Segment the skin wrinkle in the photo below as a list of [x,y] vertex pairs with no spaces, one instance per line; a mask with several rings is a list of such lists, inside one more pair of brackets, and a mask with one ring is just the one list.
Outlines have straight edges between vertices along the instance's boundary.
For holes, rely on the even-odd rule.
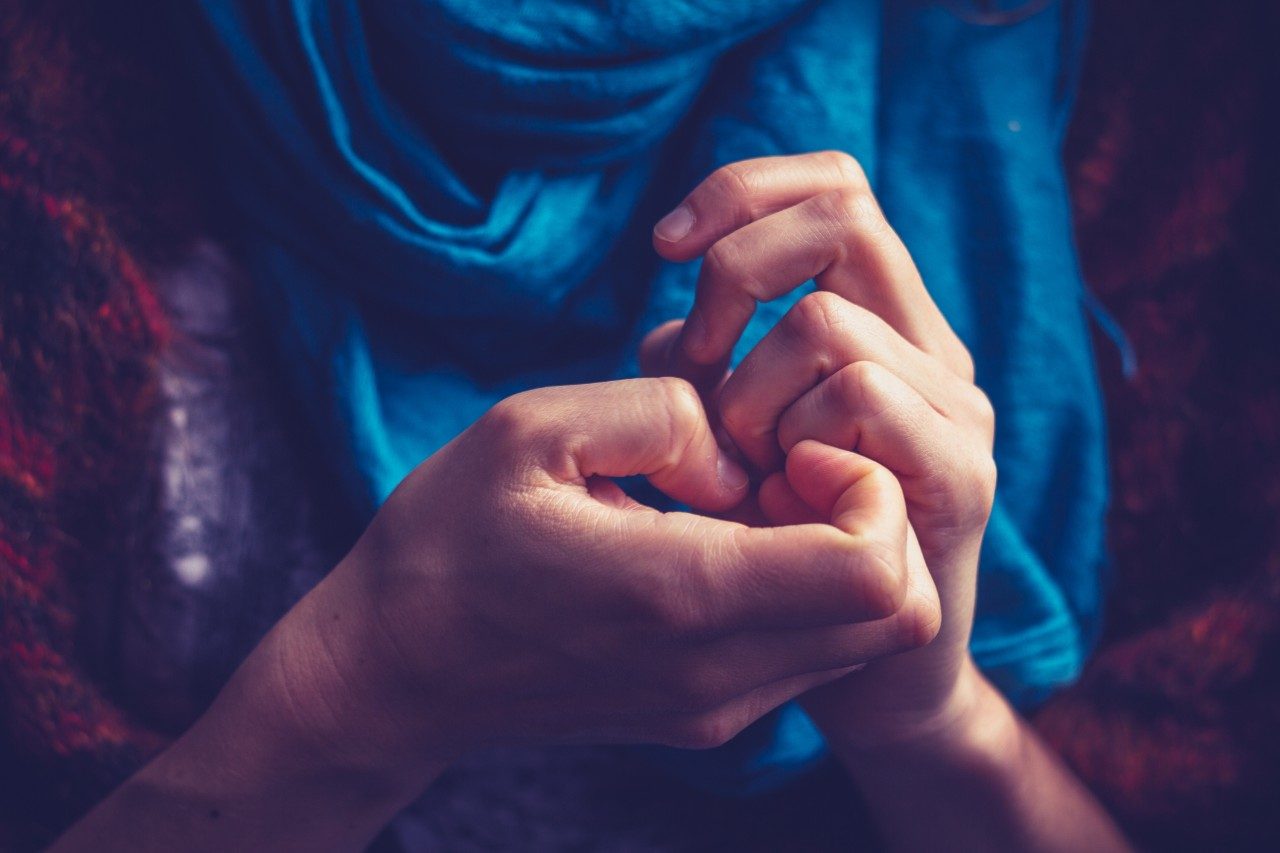
[[[951,415],[945,401],[949,395],[940,389],[947,387],[945,376],[939,376],[932,361],[913,348],[901,349],[891,344],[893,331],[885,321],[873,313],[854,305],[850,305],[835,297],[828,309],[839,318],[823,325],[830,333],[843,330],[843,334],[826,334],[817,342],[822,352],[830,358],[837,358],[831,351],[837,344],[833,342],[874,340],[876,346],[869,348],[877,351],[899,353],[923,366],[931,381],[926,389],[934,393],[920,394],[940,416],[950,419]],[[818,297],[820,292],[809,295]],[[823,374],[830,375],[830,368]],[[896,359],[883,359],[891,362]]]
[[[389,540],[373,554],[358,547],[316,592],[327,605],[352,602],[340,585],[376,572],[408,585],[399,592],[398,648],[408,668],[429,672],[444,655],[456,671],[442,694],[456,701],[466,722],[451,735],[468,743],[544,741],[564,732],[614,731],[620,739],[661,730],[671,742],[704,747],[724,742],[762,711],[834,676],[821,670],[824,634],[813,634],[815,624],[837,626],[887,613],[855,638],[869,658],[926,640],[931,600],[925,596],[918,549],[902,554],[913,543],[904,500],[894,477],[876,463],[830,448],[802,444],[789,457],[787,475],[827,519],[854,531],[852,536],[823,523],[762,530],[722,524],[695,515],[615,511],[592,495],[590,477],[647,468],[664,482],[683,474],[704,478],[715,459],[706,415],[689,385],[668,380],[547,390],[519,395],[466,439],[452,444],[413,474],[384,509]],[[964,649],[953,642],[949,649],[913,649],[944,661],[912,667],[884,685],[869,693],[853,681],[835,687],[860,694],[851,723],[828,714],[825,725],[836,729],[868,722],[892,728],[894,720],[874,715],[876,704],[912,696],[934,705],[949,697],[946,653]],[[757,670],[778,680],[749,690],[750,666],[770,653],[761,631],[784,622],[799,625],[814,642],[782,670]],[[441,559],[467,613],[431,607],[433,569]],[[725,636],[730,625],[746,629],[742,647],[721,646],[722,658],[705,657],[706,639]],[[652,715],[620,721],[608,711],[645,701]],[[417,606],[450,643],[442,649],[412,616]],[[817,359],[821,375],[838,366],[829,346]],[[867,670],[882,682],[904,656]],[[810,298],[807,310],[836,308],[838,297]],[[352,701],[397,702],[396,695],[356,696]],[[441,517],[423,519],[415,508],[439,505]],[[495,529],[473,529],[491,513],[502,519]],[[820,336],[800,338],[808,348],[827,340]],[[802,358],[795,367],[812,371],[814,358]],[[656,672],[647,654],[670,663]],[[409,704],[392,716],[427,710]],[[552,428],[565,419],[574,421],[568,430]],[[843,332],[824,324],[827,337]],[[619,619],[629,608],[639,619]],[[873,712],[855,715],[868,702]]]
[[695,523],[694,517],[668,513],[666,519],[676,515],[685,525],[686,530],[674,529],[674,536],[686,541],[697,539],[697,545],[684,562],[676,561],[671,564],[672,576],[656,578],[664,592],[662,597],[667,607],[665,623],[674,626],[678,634],[694,642],[716,635],[728,627],[717,619],[719,600],[713,596],[712,578],[726,567],[743,565],[726,559],[723,552],[724,537],[708,539],[692,528]]
[[[760,194],[753,183],[758,173],[749,162],[738,162],[723,166],[711,175],[709,184],[731,207],[735,212],[731,221],[738,222],[750,221],[764,214],[763,210],[757,207]],[[717,210],[723,209],[721,205],[712,205]]]
[[[662,481],[667,481],[668,475],[679,471],[683,463],[698,456],[694,449],[710,440],[702,405],[695,389],[683,380],[664,378],[661,386],[667,398],[665,410],[668,420],[664,437],[666,448],[659,460],[659,464],[651,475]],[[704,455],[703,460],[707,467],[714,471],[714,458],[707,460]]]
[[[817,265],[821,290],[803,298],[724,381],[718,397],[722,428],[758,466],[775,458],[783,437],[755,446],[789,417],[794,419],[797,443],[786,449],[786,476],[764,479],[776,509],[792,500],[792,491],[842,528],[863,531],[856,555],[859,600],[867,601],[886,591],[892,615],[884,628],[905,644],[936,642],[868,667],[867,674],[822,691],[824,697],[847,695],[838,718],[884,727],[918,702],[923,705],[905,719],[927,719],[943,712],[922,709],[957,690],[968,645],[978,542],[990,507],[990,465],[980,466],[967,455],[992,442],[980,393],[969,389],[973,362],[930,300],[906,252],[870,194],[840,186],[809,201],[789,199],[797,208],[739,226],[740,235],[691,235],[689,249],[657,247],[669,259],[683,260],[710,241],[711,259],[698,283],[697,310],[702,321],[713,320],[729,338],[742,332],[737,302],[775,296],[754,268],[772,268],[782,288],[801,277],[799,264]],[[801,414],[808,406],[824,417],[854,417],[859,423],[846,443],[875,456],[875,462],[850,454],[872,468],[838,494],[813,493],[815,484],[832,481],[840,467],[830,458],[792,469],[811,445]],[[1089,819],[1084,833],[1117,848],[1123,844],[1086,798],[1076,804]],[[958,537],[918,505],[961,506],[973,500],[977,504],[955,520],[966,527]],[[875,508],[894,513],[893,541],[884,540],[887,529],[866,513]],[[939,582],[933,584],[916,532],[926,533]],[[691,736],[714,742],[728,724],[723,718]],[[908,477],[901,482],[882,464],[928,473],[921,484]],[[785,251],[766,246],[775,229],[786,236]],[[823,699],[816,720],[831,719],[831,702]],[[900,687],[876,697],[866,683]],[[918,820],[905,827],[900,812],[896,828],[918,835]],[[1036,838],[1027,827],[1016,827],[1009,837]],[[814,164],[815,156],[796,158],[798,170]],[[712,362],[721,348],[718,343],[700,358]],[[812,564],[796,581],[822,574]],[[780,187],[796,177],[780,168]],[[891,580],[897,584],[892,593],[875,587]],[[828,565],[827,572],[847,572],[849,567]],[[762,490],[760,509],[769,507]]]

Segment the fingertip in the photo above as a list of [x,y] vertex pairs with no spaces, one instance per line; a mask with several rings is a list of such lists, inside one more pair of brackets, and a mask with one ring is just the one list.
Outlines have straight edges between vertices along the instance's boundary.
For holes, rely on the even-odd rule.
[[654,481],[653,485],[673,500],[683,503],[696,512],[718,514],[731,512],[746,500],[749,490],[749,482],[744,481],[742,486],[736,488],[725,481],[725,474],[718,471],[714,482],[688,483],[682,485],[668,483],[660,485]]
[[703,311],[696,304],[690,311],[680,333],[678,345],[686,358],[693,363],[705,365],[713,363],[718,360],[718,355],[710,346],[710,330]]
[[641,374],[646,377],[672,376],[684,379],[691,383],[705,399],[709,399],[727,374],[728,364],[726,359],[705,363],[694,362],[684,354],[681,337],[685,322],[677,319],[665,322],[648,333],[640,343],[638,359]]
[[767,477],[760,485],[758,496],[759,506],[769,523],[775,525],[790,525],[823,522],[823,518],[797,495],[782,472],[775,472]]
[[652,330],[642,339],[639,348],[638,360],[642,375],[651,377],[670,374],[673,350],[679,338],[683,322],[677,318],[663,323]]
[[656,251],[665,256],[666,252],[673,249],[691,234],[698,218],[688,203],[682,203],[657,221],[653,229],[653,240]]
[[843,453],[838,449],[812,439],[803,439],[793,444],[786,452],[785,467],[788,478],[793,485],[807,480],[813,473],[813,469],[825,465],[838,464]]
[[790,453],[802,458],[838,453],[837,449],[816,440],[807,438],[799,440],[793,444]]
[[845,451],[811,439],[806,439],[799,442],[787,453],[785,467],[788,482],[801,499],[828,519],[837,508],[837,504],[845,493],[880,466],[871,460],[850,451]]
[[722,449],[717,456],[717,476],[720,484],[727,493],[741,497],[745,492],[749,483],[749,477],[747,472]]

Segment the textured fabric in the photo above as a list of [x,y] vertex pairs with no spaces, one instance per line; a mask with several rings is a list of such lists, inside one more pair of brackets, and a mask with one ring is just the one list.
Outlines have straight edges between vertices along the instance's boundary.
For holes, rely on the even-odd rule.
[[[993,679],[1023,707],[1075,677],[1096,626],[1106,490],[1102,424],[1059,154],[1083,25],[1078,6],[1055,4],[1011,26],[982,27],[935,6],[838,2],[672,3],[639,11],[572,2],[294,3],[204,2],[193,35],[228,183],[252,227],[245,236],[255,275],[272,305],[298,396],[309,406],[353,488],[371,510],[407,472],[503,395],[531,386],[619,376],[640,331],[689,307],[695,266],[657,268],[646,249],[649,222],[714,165],[746,157],[838,147],[859,156],[940,305],[976,355],[979,381],[996,404],[1001,484],[985,547],[974,653]],[[801,714],[786,712],[716,754],[681,757],[691,777],[745,791],[773,784],[821,756],[821,739]],[[739,354],[760,339],[795,297],[763,306],[744,337]]]
[[1136,1],[1100,6],[1068,150],[1085,275],[1132,341],[1137,370],[1127,377],[1112,357],[1100,359],[1109,408],[1116,497],[1110,524],[1116,568],[1102,643],[1079,684],[1052,700],[1035,721],[1047,738],[1119,819],[1142,850],[1263,849],[1280,835],[1280,569],[1280,240],[1280,111],[1276,110],[1280,63],[1273,36],[1280,31],[1280,6],[1268,0],[1231,4]]
[[[322,505],[326,489],[314,481],[313,454],[299,446],[294,413],[279,405],[267,336],[233,264],[204,242],[188,255],[155,271],[152,284],[168,316],[170,342],[157,363],[161,412],[157,428],[158,487],[150,505],[154,528],[154,554],[142,552],[93,577],[93,590],[79,610],[82,655],[103,673],[130,716],[174,735],[190,727],[247,652],[340,555],[324,545],[337,518]],[[801,841],[806,851],[833,851],[865,846],[866,832],[857,792],[836,768],[768,796],[726,799],[674,784],[668,771],[626,748],[537,746],[489,750],[462,758],[389,823],[375,851],[487,851],[604,849],[634,851],[777,850]]]
[[[1177,5],[1143,0],[1100,8],[1068,154],[1086,275],[1126,330],[1138,355],[1138,374],[1128,382],[1110,357],[1103,359],[1116,465],[1112,532],[1116,566],[1106,636],[1084,679],[1058,695],[1034,721],[1145,849],[1249,849],[1280,835],[1280,730],[1273,724],[1280,695],[1280,524],[1280,466],[1280,344],[1272,319],[1280,314],[1276,150],[1280,132],[1272,103],[1280,68],[1272,40],[1278,11],[1271,0]],[[0,316],[6,347],[0,383],[27,391],[0,406],[0,422],[53,452],[61,475],[47,478],[47,455],[12,451],[2,472],[5,558],[0,559],[0,701],[0,849],[35,849],[132,770],[146,753],[131,701],[81,665],[75,626],[99,602],[73,594],[81,579],[115,578],[146,555],[153,509],[135,494],[159,461],[128,449],[149,424],[135,381],[152,375],[152,338],[114,335],[138,309],[113,258],[172,253],[182,242],[173,226],[203,195],[186,180],[205,163],[197,148],[172,136],[188,119],[189,97],[165,98],[185,66],[156,51],[172,37],[144,8],[61,0],[0,5],[0,120],[7,185],[0,189],[0,295],[11,296]],[[669,825],[659,850],[851,850],[849,834],[819,840],[815,825],[848,814],[848,787],[793,785],[773,809],[759,798],[737,804],[680,789],[646,804],[639,797],[663,784],[631,762],[617,768],[625,783],[580,783],[604,795],[552,812],[573,785],[573,759],[554,757],[539,765],[503,756],[468,769],[477,787],[451,783],[439,793],[427,836],[449,851],[543,848],[637,848],[620,842],[607,805]],[[60,215],[97,223],[90,241],[65,240]],[[601,816],[591,826],[551,836],[563,814]],[[56,674],[57,691],[20,689],[34,670]],[[86,350],[56,344],[71,322],[82,325]],[[540,807],[521,798],[537,798],[547,812],[547,829],[529,829]],[[109,715],[131,723],[125,728],[83,723]],[[670,840],[680,830],[695,834],[688,844]],[[78,558],[69,543],[90,543]],[[103,542],[102,519],[115,535]],[[117,547],[122,538],[144,553]]]
[[169,341],[156,362],[158,420],[153,431],[153,458],[158,467],[154,494],[148,497],[149,541],[113,572],[96,574],[84,584],[79,633],[84,663],[110,681],[113,692],[125,698],[132,714],[158,730],[177,733],[190,726],[270,628],[337,563],[348,544],[344,527],[321,499],[331,488],[307,460],[312,453],[288,407],[280,400],[264,327],[253,310],[250,292],[226,255],[209,241],[200,241],[184,256],[155,269],[150,282],[168,318]]
[[154,359],[166,333],[162,314],[133,255],[122,244],[98,208],[79,195],[52,187],[43,153],[15,131],[7,114],[0,123],[0,829],[1,848],[32,845],[50,828],[66,824],[131,773],[162,741],[124,715],[84,667],[74,633],[77,602],[70,580],[90,571],[98,554],[116,552],[128,526],[128,510],[146,452],[145,431],[152,400]]

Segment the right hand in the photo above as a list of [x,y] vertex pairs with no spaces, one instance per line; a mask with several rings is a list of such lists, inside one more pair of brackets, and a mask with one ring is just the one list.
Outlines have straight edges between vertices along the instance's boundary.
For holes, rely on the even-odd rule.
[[920,627],[937,622],[937,596],[920,559],[909,559],[906,509],[897,484],[861,484],[856,502],[841,501],[830,523],[757,528],[684,512],[661,513],[632,501],[609,478],[642,474],[671,497],[704,512],[727,511],[745,498],[748,479],[715,443],[695,389],[678,379],[644,379],[530,391],[506,400],[405,478],[345,561],[304,602],[312,643],[327,650],[320,664],[335,678],[307,680],[291,692],[296,711],[346,746],[374,744],[386,761],[421,757],[442,762],[487,743],[645,742],[692,748],[716,747],[774,707],[877,657],[903,651],[929,638]]

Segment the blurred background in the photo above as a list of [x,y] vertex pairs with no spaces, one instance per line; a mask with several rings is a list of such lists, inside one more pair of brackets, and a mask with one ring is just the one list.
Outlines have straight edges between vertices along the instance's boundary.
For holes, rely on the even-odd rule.
[[[1123,335],[1100,335],[1098,345],[1109,413],[1114,498],[1109,528],[1115,571],[1104,639],[1083,680],[1040,711],[1035,722],[1140,844],[1160,849],[1257,847],[1280,839],[1280,511],[1280,51],[1280,4],[1273,2],[1096,2],[1090,44],[1067,150],[1078,239],[1087,281]],[[213,207],[200,152],[200,115],[189,110],[180,95],[181,57],[170,55],[149,4],[0,1],[0,195],[24,182],[42,188],[49,205],[70,204],[100,231],[70,263],[96,263],[105,241],[116,241],[147,265],[178,256],[194,241],[217,238],[219,211]],[[56,254],[59,236],[25,230],[7,202],[0,214],[0,254],[25,252],[39,238]],[[111,515],[86,520],[86,543],[108,551],[138,546],[113,540]],[[90,454],[105,438],[100,424],[88,419],[63,436]],[[819,814],[831,801],[803,789],[789,794],[798,822]],[[0,810],[20,812],[23,798],[19,776],[0,771]],[[739,813],[744,849],[757,847],[768,832]]]

